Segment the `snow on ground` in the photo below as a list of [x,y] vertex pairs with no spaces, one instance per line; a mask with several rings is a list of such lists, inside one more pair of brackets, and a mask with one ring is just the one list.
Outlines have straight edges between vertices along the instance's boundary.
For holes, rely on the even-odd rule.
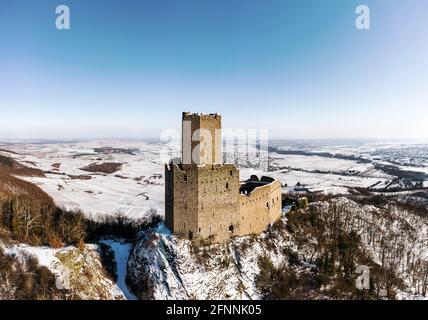
[[48,267],[57,278],[57,284],[62,284],[66,281],[63,279],[67,272],[60,262],[60,260],[54,255],[61,250],[67,250],[67,248],[63,249],[55,249],[48,247],[33,247],[28,245],[22,244],[18,244],[20,245],[8,246],[3,248],[6,254],[13,256],[20,257],[23,253],[31,255],[36,257],[38,261],[40,266]]
[[113,250],[117,267],[117,285],[122,291],[125,296],[128,300],[136,300],[137,298],[130,291],[128,287],[125,282],[127,274],[127,265],[130,252],[132,248],[132,244],[118,241],[114,240],[105,240],[101,242],[109,246]]
[[[311,256],[311,247],[315,243],[305,242],[309,247],[298,248],[288,233],[273,236],[275,249],[268,245],[263,234],[253,239],[246,237],[235,238],[229,244],[215,245],[201,251],[192,249],[190,241],[174,237],[168,229],[161,223],[157,229],[143,234],[132,252],[130,263],[130,275],[134,282],[146,275],[154,282],[153,298],[158,299],[259,299],[260,295],[254,283],[259,271],[257,260],[260,255],[267,254],[277,268],[288,259],[283,250],[277,248],[288,248],[299,251],[302,256]],[[34,247],[26,245],[1,245],[7,254],[22,257],[24,252],[37,257],[40,265],[48,267],[56,277],[58,287],[77,288],[81,297],[87,299],[136,299],[125,284],[127,273],[127,262],[132,248],[131,244],[115,240],[106,240],[102,242],[110,246],[114,252],[117,265],[117,284],[105,277],[101,265],[97,245],[86,245],[84,253],[73,247],[55,249],[44,247]],[[423,218],[398,211],[388,212],[385,216],[374,206],[361,206],[345,198],[335,199],[336,206],[346,209],[340,211],[344,218],[350,211],[357,217],[346,226],[351,229],[357,228],[366,250],[375,262],[380,263],[381,241],[372,239],[373,236],[393,235],[393,239],[398,238],[397,243],[403,244],[402,252],[408,252],[408,255],[393,255],[401,258],[397,272],[405,278],[408,286],[407,292],[399,292],[397,298],[411,300],[425,298],[414,293],[407,264],[415,258],[426,259],[427,225]],[[324,214],[328,214],[327,203],[315,203],[311,205],[325,206]]]
[[203,299],[237,299],[241,300],[254,299],[260,299],[260,295],[255,285],[255,279],[259,273],[259,268],[257,262],[258,256],[266,252],[271,258],[273,263],[277,266],[283,261],[281,254],[267,252],[262,241],[253,243],[250,250],[243,252],[239,249],[244,242],[248,242],[249,237],[236,238],[229,245],[214,245],[208,248],[211,252],[204,255],[203,251],[195,252],[190,241],[176,238],[161,224],[152,234],[143,234],[143,239],[138,241],[133,251],[129,264],[131,271],[130,275],[131,281],[136,281],[144,276],[148,277],[153,286],[153,296],[154,300],[165,299]]
[[[89,215],[122,213],[134,218],[141,218],[151,208],[155,208],[162,216],[164,197],[164,164],[160,156],[163,145],[140,142],[95,141],[91,142],[68,143],[33,145],[14,145],[12,149],[21,155],[13,155],[14,158],[29,166],[33,166],[49,172],[46,178],[26,177],[25,179],[38,185],[53,198],[58,205],[70,210],[81,209],[84,213]],[[111,174],[93,173],[81,170],[81,168],[91,163],[102,163],[104,162],[118,162],[124,164],[120,170]],[[94,148],[99,148],[105,146],[138,149],[135,154],[119,153],[107,154],[94,152]],[[72,176],[91,176],[90,181]],[[60,164],[57,170],[51,165]]]
[[[142,232],[131,253],[129,264],[129,279],[136,284],[140,284],[142,277],[147,277],[150,289],[146,293],[142,289],[142,297],[160,299],[261,299],[260,293],[255,283],[260,271],[257,258],[266,254],[276,268],[289,263],[289,252],[297,253],[300,263],[295,272],[316,268],[314,264],[320,253],[317,240],[314,234],[304,229],[296,229],[290,233],[288,228],[272,229],[255,237],[248,236],[233,238],[228,244],[215,244],[204,247],[194,247],[189,240],[176,237],[161,223],[155,228]],[[425,272],[423,265],[427,262],[428,222],[424,218],[393,207],[385,209],[369,205],[361,205],[342,196],[331,201],[314,202],[309,206],[318,208],[317,213],[320,219],[331,222],[332,213],[329,207],[338,208],[336,219],[340,219],[340,225],[348,232],[356,232],[360,240],[359,248],[375,263],[394,270],[395,275],[403,280],[405,287],[398,294],[398,299],[427,299],[420,295]],[[316,294],[317,298],[322,298],[323,290],[319,289]],[[331,232],[327,226],[325,233]]]
[[249,168],[241,168],[241,177],[248,177],[254,174],[260,176],[265,174],[276,179],[280,179],[282,183],[288,185],[282,188],[284,192],[291,191],[299,184],[314,192],[321,191],[325,193],[342,194],[348,194],[348,187],[369,187],[381,181],[381,185],[385,185],[386,179],[372,177],[350,176],[335,174],[316,173],[290,170],[275,171],[266,173],[262,171]]
[[[179,155],[177,147],[169,153],[165,152],[166,144],[158,141],[123,140],[79,141],[81,142],[10,144],[1,147],[19,153],[10,155],[24,164],[47,171],[46,178],[26,177],[25,179],[38,185],[52,197],[58,205],[71,210],[80,209],[89,216],[100,214],[113,214],[120,212],[132,218],[142,218],[150,208],[155,208],[162,217],[164,213],[164,165],[168,160]],[[348,188],[362,187],[385,188],[394,177],[376,169],[372,163],[364,163],[356,160],[324,157],[317,155],[286,155],[270,152],[270,172],[266,172],[267,162],[257,165],[245,163],[248,159],[241,156],[237,158],[241,172],[241,180],[247,180],[251,174],[271,176],[281,180],[284,192],[294,190],[298,184],[311,191],[338,194],[348,194]],[[274,141],[270,144],[283,150],[298,150],[312,153],[319,152],[359,157],[382,164],[401,164],[400,169],[427,172],[426,159],[427,145],[382,143],[353,143],[301,142]],[[120,170],[112,174],[92,173],[79,169],[95,162],[119,162],[124,164]],[[122,148],[113,152],[101,152],[95,148]],[[79,176],[90,176],[91,180],[86,180]],[[251,160],[261,160],[254,156]]]
[[[111,299],[115,300],[131,297],[128,291],[122,291],[123,287],[119,284],[115,284],[112,280],[106,277],[102,267],[97,245],[93,244],[86,244],[83,252],[76,248],[71,246],[58,249],[47,247],[36,247],[22,244],[12,245],[2,247],[5,253],[16,257],[21,260],[25,254],[35,257],[38,261],[40,266],[46,267],[53,273],[56,278],[56,285],[58,289],[68,289],[72,297],[74,292],[84,299]],[[119,254],[119,258],[124,258]]]
[[363,173],[374,168],[369,164],[363,164],[356,162],[358,161],[330,158],[318,156],[292,155],[279,155],[275,154],[271,156],[274,157],[273,164],[274,164],[280,167],[286,167],[297,168],[310,171],[313,171],[317,170],[321,171],[350,172],[350,171],[361,172]]
[[428,298],[423,296],[424,295],[419,295],[411,293],[399,291],[397,294],[397,300],[421,300],[425,301],[428,300]]
[[[37,143],[0,145],[0,148],[11,150],[18,154],[3,152],[28,166],[41,169],[46,172],[46,178],[30,177],[20,177],[38,185],[54,199],[57,205],[70,209],[80,209],[87,215],[123,213],[132,218],[142,218],[150,208],[156,209],[162,217],[164,208],[164,163],[170,158],[177,157],[177,152],[162,156],[165,144],[158,142],[119,140],[43,144]],[[310,155],[286,155],[270,153],[272,171],[268,172],[261,167],[240,164],[240,176],[242,181],[254,174],[259,176],[268,175],[282,181],[284,192],[293,190],[298,184],[312,191],[339,194],[347,194],[348,188],[359,187],[385,187],[393,177],[375,169],[372,163],[362,163],[355,160],[332,158]],[[232,275],[236,272],[233,259],[229,268],[218,278],[216,269],[211,270],[189,265],[190,261],[195,258],[186,242],[175,243],[166,230],[158,230],[158,239],[154,239],[154,243],[162,243],[166,245],[163,250],[179,250],[181,257],[179,263],[182,267],[179,278],[171,269],[170,262],[166,258],[170,252],[152,251],[148,253],[154,264],[167,269],[151,270],[157,277],[162,278],[173,287],[169,288],[161,286],[157,292],[159,298],[187,298],[191,297],[214,298],[218,297],[257,298],[258,296],[253,284],[254,277],[257,273],[256,254],[241,259],[243,270],[245,276],[237,283]],[[427,145],[410,147],[406,145],[383,144],[329,145],[316,144],[288,145],[284,141],[281,148],[288,150],[302,150],[310,152],[328,152],[332,154],[352,155],[390,165],[397,165],[403,170],[427,172]],[[81,258],[74,248],[55,249],[22,245],[5,247],[6,253],[19,255],[24,251],[36,256],[40,264],[47,267],[56,275],[59,285],[66,285],[67,275],[70,271],[58,257],[70,259],[77,264]],[[118,275],[117,285],[101,275],[99,279],[110,291],[109,296],[136,299],[125,284],[128,257],[131,249],[131,244],[106,239],[105,244],[109,245],[115,253]],[[112,174],[92,173],[80,169],[94,162],[119,162],[123,164],[120,170]],[[97,265],[101,265],[95,257],[96,245],[86,245],[91,253],[85,258]],[[97,152],[96,148],[107,147],[129,149],[112,152]],[[214,291],[204,283],[214,281],[219,279],[218,287],[221,291]],[[256,253],[263,249],[256,243],[253,248]],[[226,262],[213,260],[213,264],[222,264]],[[236,291],[237,286],[243,286],[243,291]],[[272,254],[271,258],[275,264],[276,257]],[[428,187],[428,181],[424,181],[424,187]],[[91,176],[83,180],[82,176]],[[239,239],[234,244],[239,246]],[[179,245],[178,249],[173,247]]]

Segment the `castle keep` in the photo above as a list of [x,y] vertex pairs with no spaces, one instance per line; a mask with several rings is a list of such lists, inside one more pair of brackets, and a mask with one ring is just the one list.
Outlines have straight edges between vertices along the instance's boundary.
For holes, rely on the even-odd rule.
[[172,161],[165,166],[165,222],[167,227],[177,235],[192,240],[209,240],[213,242],[224,242],[234,236],[240,236],[260,233],[281,216],[281,185],[279,181],[266,177],[259,179],[255,176],[244,182],[239,181],[239,170],[232,164],[223,164],[221,126],[221,116],[217,114],[197,114],[184,112],[182,118],[182,152],[180,161]]

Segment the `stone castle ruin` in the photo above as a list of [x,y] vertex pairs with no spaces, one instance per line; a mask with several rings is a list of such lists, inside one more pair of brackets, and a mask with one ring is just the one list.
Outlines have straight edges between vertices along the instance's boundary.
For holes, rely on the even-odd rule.
[[232,164],[223,164],[221,125],[221,116],[217,114],[199,114],[184,112],[182,118],[182,150],[181,159],[172,161],[165,166],[165,224],[176,235],[193,240],[205,240],[213,242],[225,242],[232,237],[260,233],[281,217],[281,182],[268,177],[259,178],[255,176],[244,182],[239,181],[239,170]]

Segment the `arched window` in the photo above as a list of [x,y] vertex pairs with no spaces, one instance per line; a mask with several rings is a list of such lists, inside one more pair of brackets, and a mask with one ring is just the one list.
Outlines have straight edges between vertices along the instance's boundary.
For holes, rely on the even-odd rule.
[[226,189],[229,189],[229,185],[230,184],[226,183]]
[[187,182],[187,175],[184,175],[184,181]]
[[233,172],[234,171],[230,170],[230,176],[233,176]]
[[234,231],[234,226],[232,225],[229,226],[229,230],[232,234]]

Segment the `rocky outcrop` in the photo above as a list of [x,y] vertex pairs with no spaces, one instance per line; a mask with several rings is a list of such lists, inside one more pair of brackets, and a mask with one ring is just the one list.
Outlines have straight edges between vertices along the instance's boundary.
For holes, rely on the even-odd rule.
[[[261,275],[260,257],[266,257],[272,264],[271,269],[275,270],[272,286],[277,286],[283,277],[277,277],[281,270],[286,270],[297,280],[292,282],[295,288],[309,284],[305,291],[306,296],[297,296],[289,293],[291,298],[359,298],[363,294],[354,289],[355,267],[364,263],[373,267],[373,288],[365,298],[406,298],[423,297],[428,287],[426,279],[428,275],[427,249],[428,245],[427,230],[428,223],[427,219],[393,206],[379,207],[372,205],[363,205],[343,197],[312,203],[309,207],[289,215],[260,235],[235,238],[226,244],[197,247],[192,242],[174,237],[162,223],[156,227],[142,232],[134,246],[128,262],[128,283],[140,299],[259,299],[267,296],[259,284]],[[325,270],[326,258],[332,269]],[[302,275],[307,275],[308,281],[303,281]],[[302,290],[296,290],[300,295]]]

